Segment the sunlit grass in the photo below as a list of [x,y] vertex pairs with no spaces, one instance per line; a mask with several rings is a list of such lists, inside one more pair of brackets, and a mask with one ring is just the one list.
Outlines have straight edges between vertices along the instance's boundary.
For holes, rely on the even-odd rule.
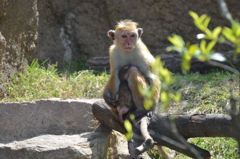
[[176,110],[182,113],[208,113],[212,114],[221,113],[227,113],[226,106],[229,106],[230,90],[231,89],[233,90],[233,94],[237,97],[239,96],[239,76],[226,72],[212,72],[214,73],[205,74],[193,73],[195,74],[182,75],[176,74],[172,77],[176,79],[171,88],[173,92],[180,91],[182,95],[181,102],[177,103],[172,103],[169,108],[170,111],[173,112]]
[[[173,92],[176,91],[180,91],[182,94],[182,98],[181,102],[177,103],[172,102],[168,110],[169,113],[197,113],[220,114],[227,114],[227,108],[229,107],[230,89],[232,89],[235,97],[240,97],[239,90],[239,76],[226,72],[215,72],[207,74],[203,74],[195,73],[186,75],[174,74],[175,81],[171,88]],[[188,140],[191,143],[195,144],[200,147],[209,151],[213,159],[223,159],[239,158],[237,150],[238,148],[237,142],[234,139],[230,138],[214,137],[216,138],[192,138]],[[176,158],[182,159],[183,158],[188,159],[190,158],[177,152]]]
[[63,73],[58,72],[55,65],[49,65],[46,69],[43,64],[38,64],[38,61],[34,61],[27,69],[25,72],[19,73],[11,77],[12,81],[11,83],[5,83],[4,87],[5,87],[6,91],[5,98],[0,102],[18,102],[27,101],[57,97],[60,98],[79,98],[83,97],[98,98],[102,98],[102,90],[108,78],[108,74],[104,72],[100,74],[96,74],[92,71],[86,70],[73,73],[67,76]]

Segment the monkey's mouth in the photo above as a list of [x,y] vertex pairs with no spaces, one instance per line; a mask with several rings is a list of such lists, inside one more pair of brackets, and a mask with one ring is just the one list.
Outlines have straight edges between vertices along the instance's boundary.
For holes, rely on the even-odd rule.
[[125,52],[130,52],[134,49],[131,47],[126,47],[124,48]]

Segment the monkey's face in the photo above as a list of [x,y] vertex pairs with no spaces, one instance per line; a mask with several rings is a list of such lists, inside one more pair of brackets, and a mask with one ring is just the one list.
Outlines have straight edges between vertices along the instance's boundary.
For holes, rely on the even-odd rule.
[[117,43],[119,48],[123,51],[128,53],[133,51],[135,49],[137,38],[138,40],[138,35],[136,30],[132,30],[134,31],[117,31],[118,33],[116,35],[116,43]]

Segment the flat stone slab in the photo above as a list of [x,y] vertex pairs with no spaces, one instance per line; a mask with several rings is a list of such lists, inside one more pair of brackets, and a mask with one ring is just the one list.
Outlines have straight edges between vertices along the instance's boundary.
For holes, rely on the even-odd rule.
[[[0,159],[103,159],[107,158],[118,159],[129,159],[128,145],[125,136],[116,131],[107,130],[98,125],[92,114],[92,103],[103,99],[66,99],[52,98],[54,99],[49,99],[20,103],[0,103]],[[144,158],[149,159],[148,155],[144,153]]]
[[104,145],[106,145],[108,135],[100,132],[90,132],[88,133],[84,133],[80,135],[42,135],[28,139],[19,141],[14,141],[10,143],[6,144],[0,144],[0,158],[3,159],[101,159],[105,158],[106,154]]
[[56,135],[71,134],[80,134],[84,132],[88,132],[92,131],[91,127],[94,127],[93,122],[94,117],[92,114],[92,104],[97,101],[101,99],[70,99],[65,99],[53,98],[51,99],[41,100],[29,102],[19,103],[0,103],[0,143],[7,143],[12,141],[17,140],[25,139],[37,136],[43,134],[52,134]]

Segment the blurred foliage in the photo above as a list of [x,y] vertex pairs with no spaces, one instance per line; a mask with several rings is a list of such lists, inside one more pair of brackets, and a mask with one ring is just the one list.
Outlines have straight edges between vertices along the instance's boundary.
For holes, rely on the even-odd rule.
[[203,32],[203,33],[197,35],[197,37],[200,41],[199,44],[190,44],[190,42],[185,42],[181,36],[174,34],[173,35],[168,37],[168,40],[174,45],[167,48],[167,51],[175,51],[179,52],[182,58],[182,60],[181,67],[184,73],[190,69],[190,62],[193,57],[197,58],[201,61],[206,62],[213,60],[221,62],[225,61],[227,59],[220,53],[218,53],[214,51],[214,46],[218,43],[225,43],[231,45],[233,48],[233,58],[237,59],[237,54],[240,53],[240,23],[236,20],[233,22],[231,28],[227,27],[221,27],[219,26],[211,30],[208,28],[211,18],[205,14],[199,16],[194,12],[190,11],[189,13],[190,15],[193,19],[195,26]]

